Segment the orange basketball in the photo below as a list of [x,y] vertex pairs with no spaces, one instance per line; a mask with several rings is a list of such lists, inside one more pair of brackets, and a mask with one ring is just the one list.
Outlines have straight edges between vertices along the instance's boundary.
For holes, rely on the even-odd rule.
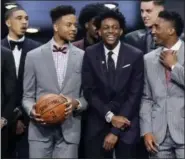
[[48,95],[44,95],[39,98],[36,104],[36,113],[40,114],[42,119],[48,124],[53,124],[62,123],[65,119],[65,111],[66,105],[63,103],[67,102],[67,99],[64,97],[60,95],[54,94],[46,94]]

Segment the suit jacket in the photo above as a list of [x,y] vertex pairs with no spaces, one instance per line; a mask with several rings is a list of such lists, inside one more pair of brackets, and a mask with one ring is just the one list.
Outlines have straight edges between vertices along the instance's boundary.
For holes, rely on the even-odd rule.
[[83,49],[81,50],[85,50],[84,41],[84,39],[81,39],[81,40],[73,42],[73,45],[77,47],[78,48]]
[[[157,48],[154,46],[152,46],[152,38],[149,36],[147,35],[149,35],[147,31],[147,29],[139,29],[141,30],[137,30],[132,32],[125,35],[124,40],[127,43],[133,46],[138,48],[138,49],[142,50],[144,54],[148,53]],[[181,33],[183,34],[179,37],[183,40],[184,40],[184,33]]]
[[[27,55],[27,51],[28,52],[33,49],[39,47],[41,44],[40,43],[35,41],[28,38],[25,38],[23,45],[22,53],[21,55],[19,68],[17,80],[16,87],[16,106],[20,108],[23,113],[25,122],[26,124],[28,121],[27,117],[26,117],[21,105],[22,105],[23,88],[23,80],[24,70],[25,60]],[[4,38],[1,42],[1,44],[7,48],[9,48],[11,50],[9,43],[7,38]]]
[[10,123],[13,115],[13,111],[16,106],[16,92],[15,94],[16,88],[16,72],[14,63],[14,59],[12,54],[11,51],[6,48],[2,46],[1,47],[1,117],[3,117],[8,120],[8,123]]
[[185,89],[184,76],[184,41],[181,47],[177,54],[178,58],[178,62],[174,69],[171,72],[171,80],[167,89],[166,85],[165,70],[163,66],[159,62],[159,56],[163,48],[161,47],[151,52],[144,57],[145,63],[145,79],[144,92],[141,106],[140,115],[141,135],[143,135],[150,132],[153,133],[156,139],[159,144],[164,140],[166,133],[167,126],[168,126],[172,137],[175,142],[179,144],[184,144],[184,93]]
[[[48,93],[61,94],[71,97],[76,98],[80,101],[82,107],[79,110],[79,112],[86,109],[86,101],[80,93],[81,83],[81,68],[83,56],[84,52],[71,44],[69,46],[69,54],[66,73],[62,88],[59,87],[57,77],[54,61],[52,56],[51,41],[33,50],[28,53],[26,60],[25,66],[24,83],[23,106],[29,116],[31,110],[33,106],[39,98],[41,96]],[[61,129],[63,133],[64,138],[67,142],[72,143],[78,144],[80,139],[81,123],[81,116],[72,116],[67,119],[61,124]],[[41,125],[32,121],[31,120],[29,127],[29,140],[44,141],[49,141],[48,136],[47,127]]]
[[[86,141],[91,140],[93,136],[97,135],[104,130],[107,130],[107,134],[111,132],[119,136],[122,141],[129,144],[134,143],[139,137],[139,104],[141,97],[143,82],[144,63],[143,62],[143,53],[139,50],[125,43],[121,43],[117,65],[116,72],[115,85],[111,87],[108,86],[107,74],[107,70],[104,50],[102,41],[101,42],[87,48],[84,57],[83,65],[82,70],[82,84],[84,96],[88,103],[86,132],[85,137]],[[108,111],[112,111],[116,115],[121,115],[127,117],[131,122],[131,127],[123,131],[113,127],[105,121],[105,116]]]

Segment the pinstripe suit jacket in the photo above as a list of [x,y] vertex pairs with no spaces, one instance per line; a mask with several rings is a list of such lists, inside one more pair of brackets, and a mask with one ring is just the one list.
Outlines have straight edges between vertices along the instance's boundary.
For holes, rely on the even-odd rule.
[[185,86],[184,77],[184,42],[183,42],[178,52],[177,51],[178,62],[174,68],[171,73],[171,79],[168,87],[166,86],[165,71],[164,67],[160,64],[159,60],[159,56],[163,48],[161,47],[151,52],[144,57],[145,61],[145,78],[144,93],[142,99],[141,107],[140,111],[140,115],[141,135],[143,135],[150,132],[154,135],[156,139],[159,144],[164,140],[166,133],[167,126],[169,127],[170,133],[174,141],[178,144],[184,144],[184,108],[185,110],[184,97]]

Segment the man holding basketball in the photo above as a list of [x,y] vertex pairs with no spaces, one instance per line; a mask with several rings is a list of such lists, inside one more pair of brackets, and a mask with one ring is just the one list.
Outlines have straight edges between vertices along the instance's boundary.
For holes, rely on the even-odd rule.
[[[77,114],[86,108],[86,102],[82,96],[80,96],[81,78],[81,66],[84,52],[71,44],[70,41],[74,40],[77,31],[75,9],[70,6],[59,6],[51,10],[50,14],[53,24],[54,36],[49,42],[36,49],[35,49],[28,53],[25,64],[24,85],[23,105],[25,110],[32,119],[29,126],[29,145],[30,149],[29,158],[78,158],[78,146],[80,139],[80,116]],[[48,125],[41,119],[40,115],[35,113],[35,105],[40,96],[50,93],[61,95],[61,94],[68,98],[69,105],[66,109],[66,120],[62,124]]]

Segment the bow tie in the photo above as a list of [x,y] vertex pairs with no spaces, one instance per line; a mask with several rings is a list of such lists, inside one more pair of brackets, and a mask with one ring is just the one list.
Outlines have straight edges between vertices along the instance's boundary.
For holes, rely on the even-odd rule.
[[17,46],[19,51],[21,49],[23,48],[23,41],[19,42],[9,40],[11,41],[9,41],[11,49],[12,50],[16,49],[15,48],[15,46]]
[[53,52],[60,52],[64,54],[68,53],[67,52],[67,47],[66,46],[62,47],[58,47],[55,45],[53,45]]

